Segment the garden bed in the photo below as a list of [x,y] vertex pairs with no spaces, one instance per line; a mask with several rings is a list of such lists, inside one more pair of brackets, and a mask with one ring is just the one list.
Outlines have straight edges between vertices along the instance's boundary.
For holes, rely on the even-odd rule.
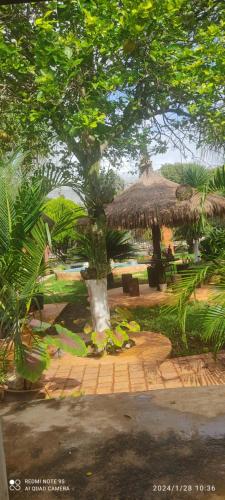
[[[172,357],[183,356],[205,353],[213,349],[211,343],[206,343],[201,337],[201,321],[197,321],[195,314],[196,309],[204,308],[204,304],[199,304],[197,305],[190,305],[188,309],[187,326],[187,333],[188,347],[186,347],[182,341],[177,318],[175,313],[163,313],[159,306],[153,307],[139,307],[132,309],[133,319],[139,323],[141,330],[145,330],[162,333],[169,338],[172,344]],[[88,302],[87,300],[79,303],[68,304],[63,310],[56,320],[57,323],[61,323],[62,325],[76,333],[79,333],[84,340],[87,340],[87,336],[83,332],[84,325],[91,319]]]

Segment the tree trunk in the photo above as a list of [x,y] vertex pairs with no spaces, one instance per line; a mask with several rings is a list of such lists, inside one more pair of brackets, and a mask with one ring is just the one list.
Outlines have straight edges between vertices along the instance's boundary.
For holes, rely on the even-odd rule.
[[93,326],[93,330],[99,332],[103,332],[105,329],[110,328],[110,312],[108,304],[107,289],[107,278],[103,278],[99,279],[94,279],[86,280],[88,290],[91,312]]
[[199,239],[195,239],[194,242],[194,261],[195,263],[199,262],[200,258],[199,245]]
[[[86,177],[86,187],[88,195],[86,201],[86,205],[90,222],[89,227],[90,244],[89,263],[89,268],[81,273],[87,284],[89,296],[93,328],[96,332],[101,332],[110,327],[110,312],[108,304],[107,287],[107,275],[111,272],[110,263],[107,256],[106,239],[106,233],[107,223],[104,208],[105,201],[104,194],[102,199],[98,198],[99,193],[96,201],[96,193],[101,192],[100,185],[101,179],[99,175],[100,169],[100,162],[101,150],[99,149],[88,161],[88,171]],[[95,159],[97,154],[99,154],[99,158]]]

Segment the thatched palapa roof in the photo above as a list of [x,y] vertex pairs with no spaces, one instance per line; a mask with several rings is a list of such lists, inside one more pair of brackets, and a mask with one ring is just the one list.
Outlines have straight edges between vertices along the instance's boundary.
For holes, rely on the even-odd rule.
[[[138,180],[138,181],[123,191],[120,195],[116,196],[113,202],[107,206],[106,213],[109,226],[119,228],[147,228],[155,224],[171,226],[180,225],[184,223],[193,222],[198,220],[202,211],[202,195],[191,188],[183,187],[184,196],[186,189],[188,199],[182,199],[182,188],[176,183],[168,180],[153,170],[146,170]],[[209,217],[225,215],[225,198],[215,194],[208,194],[204,203],[204,213]]]

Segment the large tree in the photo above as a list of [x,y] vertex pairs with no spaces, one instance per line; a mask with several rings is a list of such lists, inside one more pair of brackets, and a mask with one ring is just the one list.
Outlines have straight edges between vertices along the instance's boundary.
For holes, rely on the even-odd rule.
[[[224,2],[217,0],[148,0],[74,1],[46,2],[39,4],[1,7],[1,43],[0,47],[1,67],[0,73],[2,122],[0,138],[4,141],[24,139],[30,146],[52,152],[52,147],[61,145],[67,152],[74,155],[81,168],[88,168],[105,153],[120,156],[121,152],[135,155],[138,146],[148,138],[154,148],[163,147],[161,131],[171,135],[170,128],[175,134],[178,127],[186,125],[198,126],[200,132],[208,137],[213,128],[217,132],[213,142],[221,141],[224,130],[224,57]],[[145,127],[140,127],[145,119]]]
[[[64,167],[72,164],[76,175],[76,187],[88,194],[86,204],[90,215],[94,238],[100,249],[98,257],[102,265],[91,278],[104,278],[107,272],[107,260],[105,242],[105,225],[103,204],[110,200],[108,185],[101,204],[99,203],[100,183],[98,172],[101,157],[117,163],[123,155],[135,159],[148,141],[150,151],[164,151],[170,138],[178,146],[184,133],[198,138],[200,144],[204,139],[220,147],[224,139],[223,62],[224,12],[223,1],[215,0],[120,0],[79,1],[71,0],[1,8],[1,19],[0,50],[1,122],[0,139],[4,148],[21,141],[28,146],[34,156],[53,155],[61,156]],[[99,285],[101,297],[106,287],[98,280],[88,280],[90,287]],[[98,204],[94,205],[91,195],[98,193]]]

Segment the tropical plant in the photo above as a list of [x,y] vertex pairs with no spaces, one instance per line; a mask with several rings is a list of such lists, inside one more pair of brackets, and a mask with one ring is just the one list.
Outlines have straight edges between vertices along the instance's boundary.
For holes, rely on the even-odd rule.
[[[174,293],[174,305],[170,306],[177,311],[182,331],[183,341],[187,342],[185,330],[187,307],[190,297],[202,283],[215,282],[218,292],[210,301],[211,303],[201,316],[203,324],[203,336],[207,341],[212,340],[216,351],[225,343],[225,324],[224,320],[225,316],[225,282],[224,278],[225,272],[224,245],[223,247],[224,238],[224,234],[216,230],[217,241],[213,242],[213,233],[215,235],[215,230],[209,236],[209,240],[205,248],[210,251],[206,260],[199,265],[182,272],[182,280],[175,286]],[[216,170],[205,189],[203,196],[203,211],[204,209],[204,197],[207,192],[217,192],[223,190],[225,185],[225,167]],[[210,241],[212,246],[209,247]]]
[[[84,328],[84,333],[91,336],[91,341],[87,342],[87,347],[89,354],[97,354],[106,352],[110,353],[121,349],[124,347],[131,347],[135,344],[129,337],[129,333],[136,332],[140,332],[140,327],[137,322],[130,319],[132,316],[129,311],[125,310],[121,308],[117,308],[111,318],[111,328],[106,329],[102,332],[98,332],[93,330],[91,324],[86,324]],[[123,319],[120,317],[123,316]]]
[[[52,221],[57,222],[61,220],[65,217],[73,219],[79,215],[85,215],[85,211],[81,209],[78,205],[71,200],[67,199],[63,196],[59,196],[61,197],[51,199],[47,201],[45,206],[43,210],[46,215],[52,219]],[[70,227],[60,232],[60,234],[53,236],[51,240],[53,253],[56,254],[64,263],[66,260],[68,255],[68,251],[74,246],[76,239],[75,223],[74,227]]]
[[[131,241],[131,234],[127,231],[123,231],[107,229],[106,232],[106,242],[107,260],[109,264],[111,259],[112,260],[128,259],[134,257],[137,253],[136,247]],[[95,249],[91,235],[89,232],[77,234],[77,240],[76,246],[74,251],[74,255],[77,260],[92,262]]]
[[175,163],[171,164],[163,164],[160,170],[161,174],[166,178],[179,184],[188,184],[194,187],[199,188],[199,186],[204,186],[207,182],[212,174],[213,174],[213,170],[208,169],[204,166],[200,164],[196,163]]
[[196,189],[199,191],[204,191],[205,187],[209,181],[213,176],[214,170],[212,169],[208,169],[202,165],[194,164],[186,164],[181,178],[181,183],[183,184],[187,184]]
[[[164,176],[181,184],[186,184],[194,188],[199,192],[205,193],[209,182],[213,177],[214,171],[208,169],[202,165],[191,163],[182,164],[176,163],[178,164],[166,164],[161,167],[161,171]],[[182,239],[186,240],[190,253],[194,252],[195,256],[195,262],[198,262],[200,257],[199,246],[200,237],[204,236],[209,229],[209,225],[202,213],[202,217],[194,223],[185,224],[175,230],[175,239]]]
[[[29,324],[31,302],[39,291],[40,285],[40,278],[44,275],[46,268],[44,257],[46,246],[51,244],[51,236],[48,224],[44,222],[42,213],[46,198],[46,186],[45,179],[37,177],[33,178],[26,178],[21,174],[16,190],[13,180],[13,168],[11,182],[8,183],[3,167],[0,172],[0,335],[2,339],[2,363],[13,343],[15,367],[17,373],[33,382],[39,377],[41,372],[48,366],[49,356],[46,348],[49,338],[43,340],[31,331],[32,342],[28,347],[23,340],[23,334]],[[71,218],[64,217],[53,226],[51,232],[53,237],[71,225]],[[65,332],[60,333],[58,328],[58,336],[56,336],[56,342],[60,335],[65,338]],[[70,344],[65,341],[64,349],[68,350]],[[18,177],[18,161],[16,175]],[[24,160],[21,155],[21,162]],[[54,186],[52,178],[52,187]]]
[[225,252],[225,228],[221,226],[213,226],[209,229],[208,233],[205,238],[201,241],[200,246],[201,254],[203,259],[209,261],[207,260],[212,260],[222,256]]

